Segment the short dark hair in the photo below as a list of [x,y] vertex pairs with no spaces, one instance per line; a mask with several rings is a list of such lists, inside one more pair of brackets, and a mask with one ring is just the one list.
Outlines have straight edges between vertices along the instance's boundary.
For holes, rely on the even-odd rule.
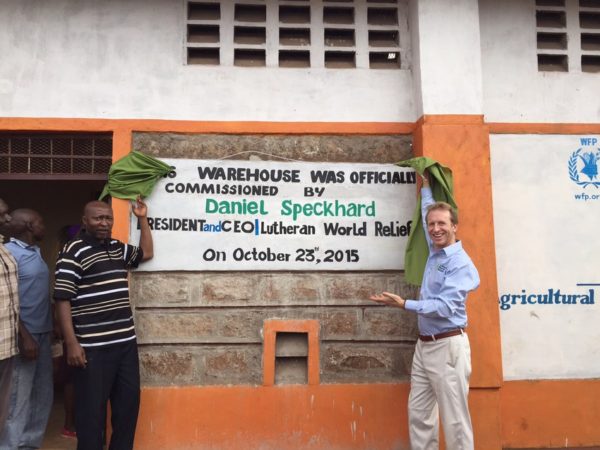
[[436,210],[441,210],[450,212],[451,223],[454,225],[458,225],[458,213],[456,209],[446,202],[438,201],[429,206],[428,206],[426,215],[425,219],[427,223],[428,216],[431,211]]

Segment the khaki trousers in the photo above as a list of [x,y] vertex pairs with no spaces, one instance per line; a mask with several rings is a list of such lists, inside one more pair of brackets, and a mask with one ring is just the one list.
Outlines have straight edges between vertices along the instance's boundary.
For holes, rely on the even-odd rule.
[[429,342],[418,340],[413,359],[408,411],[409,415],[409,431],[412,450],[437,450],[439,446],[439,416],[441,416],[447,450],[474,450],[472,426],[468,406],[469,379],[471,372],[470,346],[467,334],[463,334]]

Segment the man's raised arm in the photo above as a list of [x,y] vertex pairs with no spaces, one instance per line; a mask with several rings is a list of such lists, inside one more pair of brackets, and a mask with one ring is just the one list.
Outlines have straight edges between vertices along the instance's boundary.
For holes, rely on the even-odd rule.
[[139,196],[134,204],[133,203],[132,210],[133,214],[138,218],[140,226],[140,239],[139,246],[143,252],[143,256],[142,261],[146,261],[152,259],[153,255],[153,241],[151,232],[147,217],[147,205]]
[[421,206],[422,224],[425,236],[429,247],[432,245],[431,238],[428,233],[427,218],[428,207],[434,203],[435,203],[431,189],[429,179],[427,175],[422,175],[421,201]]

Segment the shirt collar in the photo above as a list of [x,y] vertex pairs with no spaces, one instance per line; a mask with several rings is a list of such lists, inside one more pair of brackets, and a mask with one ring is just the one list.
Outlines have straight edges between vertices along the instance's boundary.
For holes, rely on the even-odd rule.
[[447,256],[451,256],[451,255],[456,253],[461,250],[462,250],[462,242],[460,241],[456,241],[455,243],[451,245],[444,248],[443,250],[446,255]]
[[112,239],[113,238],[109,238],[102,240],[97,239],[96,237],[90,234],[84,229],[82,229],[80,234],[80,238],[86,243],[93,246],[105,246],[109,245]]
[[20,240],[13,237],[11,237],[10,240],[10,242],[12,242],[24,249],[32,249],[34,250],[38,248],[38,246],[34,244],[28,244],[25,242]]
[[462,242],[460,241],[456,241],[455,243],[441,249],[437,250],[434,249],[433,253],[440,253],[444,252],[445,256],[450,256],[458,252],[458,251],[462,250]]

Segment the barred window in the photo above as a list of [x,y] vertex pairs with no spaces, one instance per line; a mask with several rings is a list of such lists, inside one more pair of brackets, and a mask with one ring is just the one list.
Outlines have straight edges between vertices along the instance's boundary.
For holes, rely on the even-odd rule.
[[600,0],[536,0],[536,26],[538,71],[580,72],[600,72]]
[[106,179],[112,160],[112,135],[104,133],[100,134],[82,133],[59,133],[1,132],[0,137],[0,179]]
[[188,65],[215,65],[249,67],[314,68],[344,69],[349,68],[393,69],[408,69],[406,56],[408,39],[406,0],[238,0],[234,1],[186,0],[186,52]]

